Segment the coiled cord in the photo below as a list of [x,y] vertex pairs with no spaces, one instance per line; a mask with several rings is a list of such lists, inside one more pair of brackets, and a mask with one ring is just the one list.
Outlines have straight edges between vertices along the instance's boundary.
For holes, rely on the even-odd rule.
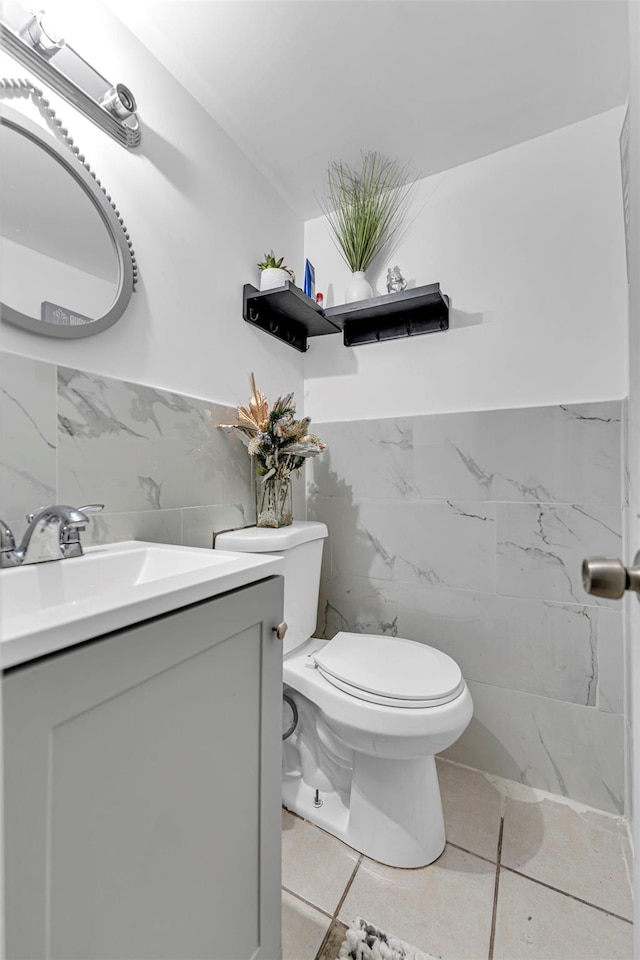
[[294,700],[287,694],[283,694],[283,701],[287,703],[291,709],[293,718],[292,723],[285,733],[283,733],[282,738],[283,741],[287,740],[293,733],[297,727],[299,716],[297,707]]

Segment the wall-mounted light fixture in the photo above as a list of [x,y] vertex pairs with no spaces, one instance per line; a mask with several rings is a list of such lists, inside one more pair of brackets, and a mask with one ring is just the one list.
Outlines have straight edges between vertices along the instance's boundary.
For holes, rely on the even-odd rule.
[[49,59],[57,53],[65,44],[65,40],[53,32],[50,25],[46,22],[44,11],[39,11],[33,15],[21,29],[19,35],[22,40],[29,45],[42,56]]
[[121,120],[126,120],[135,114],[137,107],[135,99],[131,91],[124,84],[118,83],[105,92],[100,101],[100,105]]
[[136,113],[137,105],[132,92],[122,83],[113,84],[94,69],[62,38],[56,34],[54,27],[47,20],[44,11],[34,12],[25,8],[18,0],[2,0],[0,24],[0,47],[16,59],[107,133],[127,148],[139,146],[141,133]]

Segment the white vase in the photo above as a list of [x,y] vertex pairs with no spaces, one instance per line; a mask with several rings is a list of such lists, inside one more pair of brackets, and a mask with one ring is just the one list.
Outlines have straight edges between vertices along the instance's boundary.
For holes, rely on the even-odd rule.
[[292,275],[287,271],[280,268],[264,268],[260,274],[260,292],[283,286],[287,281],[292,281]]
[[373,296],[373,289],[366,279],[364,271],[357,271],[352,273],[351,279],[347,287],[345,298],[347,303],[372,298]]

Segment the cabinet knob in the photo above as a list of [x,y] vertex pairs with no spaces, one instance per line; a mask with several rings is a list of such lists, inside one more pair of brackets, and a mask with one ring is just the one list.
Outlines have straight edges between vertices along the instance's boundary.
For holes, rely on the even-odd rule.
[[283,621],[277,627],[273,628],[273,632],[277,635],[278,640],[283,640],[286,634],[288,627],[287,623]]

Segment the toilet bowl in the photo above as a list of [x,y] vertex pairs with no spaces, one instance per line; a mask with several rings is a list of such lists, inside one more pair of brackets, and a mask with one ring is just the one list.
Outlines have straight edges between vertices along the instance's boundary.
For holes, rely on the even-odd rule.
[[[470,722],[472,710],[471,697],[457,665],[449,656],[424,644],[393,637],[361,634],[339,633],[331,641],[311,640],[284,658],[283,682],[319,706],[329,728],[351,749],[376,757],[412,759],[443,751],[455,742]],[[385,658],[394,658],[397,672],[399,650],[408,655],[404,660],[415,669],[422,663],[433,669],[434,662],[448,673],[440,686],[433,672],[424,676],[423,693],[432,695],[421,700],[397,696],[397,677],[390,678]],[[379,695],[382,702],[371,701],[369,688],[360,687],[357,676],[358,666],[352,659],[343,661],[343,657],[353,658],[359,650],[363,659],[369,656],[368,669],[369,678],[377,675],[379,686],[386,691]],[[344,662],[346,670],[353,668],[353,685],[347,690],[348,683],[337,684],[323,669],[328,660],[333,666]],[[420,677],[415,675],[405,678],[416,689],[420,684]],[[444,686],[452,674],[457,674],[455,685]],[[375,645],[375,659],[368,651]]]
[[[473,712],[472,698],[455,662],[441,652],[420,643],[396,638],[340,633],[331,642],[311,640],[284,658],[283,681],[296,700],[296,693],[317,706],[325,725],[337,740],[352,751],[352,774],[347,818],[333,826],[312,803],[306,803],[300,789],[296,789],[291,780],[285,781],[284,795],[294,810],[317,823],[366,855],[390,866],[417,867],[433,862],[445,847],[445,831],[434,755],[451,746],[467,727]],[[393,697],[389,694],[398,691],[381,661],[384,654],[398,666],[397,652],[401,649],[415,666],[421,661],[430,666],[434,661],[443,668],[445,684],[438,685],[432,675],[425,676],[427,689],[421,692],[431,694],[432,707],[427,699]],[[370,684],[364,690],[356,683],[349,692],[344,681],[340,687],[319,665],[318,661],[337,666],[345,654],[347,666],[360,648],[364,660],[369,642],[375,642],[376,658],[368,660],[367,680],[379,676],[380,698],[387,702],[372,702]],[[414,693],[420,686],[415,673],[410,678]],[[451,673],[459,676],[451,692]]]
[[474,706],[459,667],[449,656],[431,646],[404,638],[340,632],[331,641],[310,638],[315,627],[322,543],[328,532],[324,524],[297,521],[290,527],[274,530],[250,528],[219,535],[215,547],[224,550],[280,553],[285,561],[285,619],[290,624],[283,655],[283,680],[289,704],[293,702],[298,720],[283,745],[283,804],[371,858],[395,867],[418,867],[433,862],[445,848],[445,830],[434,755],[451,746],[468,726]]

